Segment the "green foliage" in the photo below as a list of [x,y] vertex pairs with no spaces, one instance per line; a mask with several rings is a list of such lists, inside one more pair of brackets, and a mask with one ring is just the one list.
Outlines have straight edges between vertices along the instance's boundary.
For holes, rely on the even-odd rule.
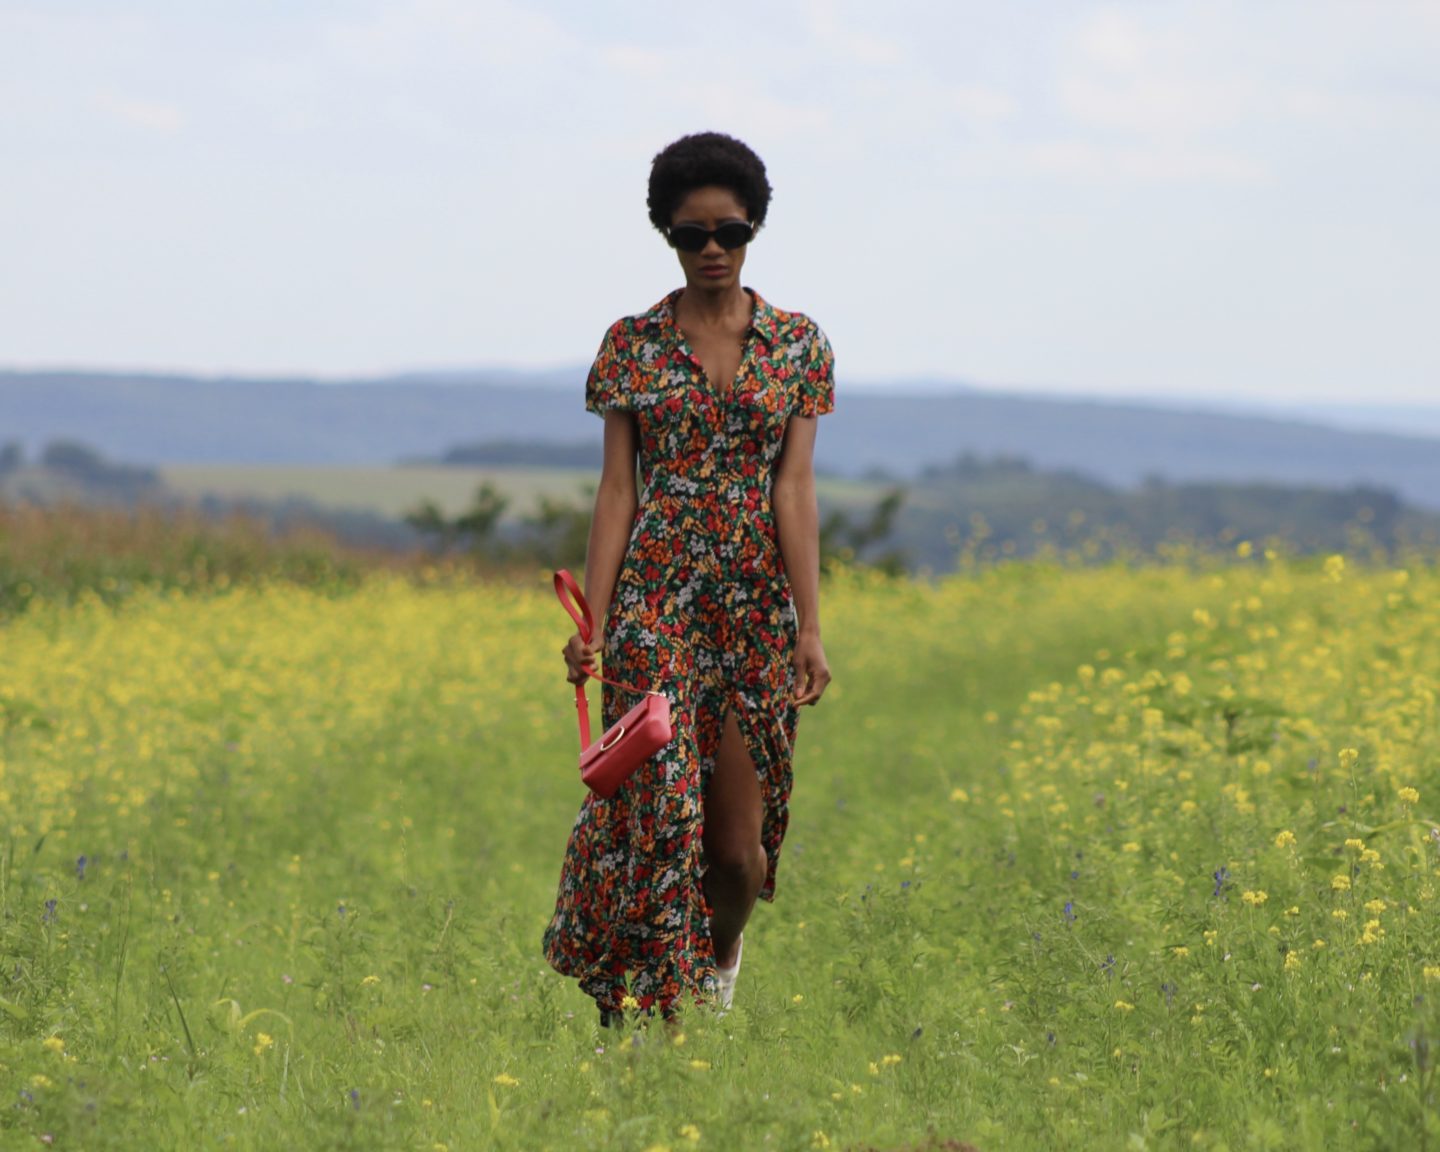
[[584,563],[593,511],[594,488],[592,484],[583,490],[577,502],[541,495],[538,510],[523,518],[520,539],[516,547],[520,556],[542,568],[554,569],[563,567],[578,568]]
[[13,494],[54,503],[60,500],[81,501],[94,504],[129,504],[158,495],[163,490],[159,475],[154,469],[112,462],[88,445],[68,440],[59,440],[46,444],[35,466],[26,465],[23,445],[14,441],[0,448],[0,501]]
[[888,575],[899,576],[907,570],[906,554],[898,548],[886,547],[896,530],[898,516],[906,496],[906,489],[896,486],[883,493],[870,511],[867,519],[858,523],[844,509],[832,508],[822,517],[819,528],[819,545],[822,567],[828,571],[840,566],[858,566],[871,567]]
[[323,533],[303,526],[279,535],[258,520],[239,515],[216,519],[167,508],[110,509],[68,505],[52,507],[0,507],[0,624],[38,602],[72,602],[90,595],[116,605],[141,590],[212,591],[277,579],[322,589],[350,588],[376,560],[347,549]]
[[[44,604],[0,631],[0,1094],[0,1147],[472,1149],[922,1149],[1419,1148],[1436,1147],[1433,990],[1440,975],[1429,814],[1438,794],[1434,715],[1440,576],[1252,562],[1216,569],[1000,565],[928,586],[840,568],[826,586],[827,649],[837,677],[820,708],[804,712],[778,902],[756,910],[733,1013],[689,1009],[677,1030],[644,1021],[604,1031],[575,985],[546,970],[538,952],[563,846],[578,801],[572,708],[556,651],[568,625],[546,588],[369,578],[339,598],[279,584],[199,598],[139,592],[122,606]],[[1365,944],[1370,916],[1387,931]]]
[[486,567],[578,567],[584,563],[594,496],[593,486],[582,491],[578,501],[557,498],[541,492],[536,509],[522,516],[514,528],[506,532],[504,522],[510,501],[488,480],[480,485],[469,508],[447,518],[435,502],[427,500],[406,515],[406,523],[430,539],[439,556],[459,552]]
[[437,462],[447,466],[481,466],[520,467],[544,469],[568,469],[598,472],[602,464],[602,446],[595,438],[563,443],[525,440],[491,440],[451,447],[440,456]]
[[499,560],[499,542],[496,534],[510,501],[491,483],[487,481],[477,487],[470,507],[452,517],[446,517],[435,501],[427,499],[404,517],[406,523],[431,540],[434,548],[441,554],[460,549],[479,559]]
[[1002,457],[987,460],[969,454],[946,466],[926,468],[911,487],[906,507],[895,527],[895,540],[919,565],[941,572],[978,561],[1053,555],[1088,563],[1135,555],[1157,556],[1178,545],[1223,551],[1239,540],[1261,541],[1292,554],[1371,550],[1391,556],[1419,547],[1440,548],[1440,515],[1406,506],[1392,492],[1364,486],[1334,489],[1295,485],[1223,483],[1173,483],[1155,477],[1132,489],[1117,488],[1071,472],[1038,470],[1024,460]]

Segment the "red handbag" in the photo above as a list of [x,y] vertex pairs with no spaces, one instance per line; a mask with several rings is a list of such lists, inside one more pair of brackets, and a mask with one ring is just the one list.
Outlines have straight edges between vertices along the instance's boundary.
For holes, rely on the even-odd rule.
[[[582,781],[601,798],[610,799],[639,766],[670,742],[674,735],[668,698],[660,692],[642,690],[607,678],[595,671],[588,671],[591,676],[613,686],[642,695],[642,701],[627,712],[595,742],[591,743],[588,702],[583,684],[576,684],[575,689],[581,747],[579,764]],[[588,603],[570,572],[562,569],[553,574],[556,594],[576,624],[582,639],[589,644],[594,633],[593,617]]]

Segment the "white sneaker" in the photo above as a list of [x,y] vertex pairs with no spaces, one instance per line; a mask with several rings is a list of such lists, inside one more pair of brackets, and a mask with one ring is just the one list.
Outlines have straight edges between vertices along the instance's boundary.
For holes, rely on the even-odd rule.
[[738,942],[735,964],[731,967],[716,966],[717,998],[721,1011],[730,1009],[732,1005],[735,985],[743,957],[743,933]]

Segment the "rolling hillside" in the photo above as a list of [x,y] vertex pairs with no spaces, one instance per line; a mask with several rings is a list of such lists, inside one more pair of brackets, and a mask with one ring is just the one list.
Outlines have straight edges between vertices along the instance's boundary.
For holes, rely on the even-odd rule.
[[[442,453],[456,444],[486,440],[550,438],[568,443],[599,435],[599,422],[582,409],[578,369],[571,389],[556,387],[556,373],[502,380],[403,378],[347,383],[62,373],[0,373],[0,443],[14,439],[33,447],[68,437],[93,445],[113,458],[150,464],[379,464]],[[1020,457],[1042,469],[1070,469],[1113,485],[1132,486],[1153,475],[1174,481],[1260,482],[1344,487],[1361,483],[1391,490],[1417,506],[1440,508],[1440,438],[1346,431],[1316,423],[1227,413],[966,391],[938,394],[885,395],[872,391],[846,393],[842,382],[838,411],[823,422],[816,458],[821,470],[852,477],[880,471],[906,479],[925,466],[946,464],[963,454]]]

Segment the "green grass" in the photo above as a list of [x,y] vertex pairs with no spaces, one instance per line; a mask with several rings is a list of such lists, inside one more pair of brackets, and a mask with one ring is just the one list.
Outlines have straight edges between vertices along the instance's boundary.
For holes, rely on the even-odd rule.
[[[1424,828],[1392,830],[1395,776],[1437,795],[1433,730],[1435,581],[1265,570],[1064,571],[1031,565],[967,575],[936,587],[841,577],[826,588],[824,626],[836,682],[821,707],[803,716],[779,898],[752,921],[735,1011],[723,1019],[692,1009],[679,1025],[600,1030],[591,1005],[538,955],[567,832],[579,800],[571,701],[556,656],[567,622],[545,590],[373,580],[351,594],[321,596],[286,584],[192,597],[142,593],[122,605],[36,606],[0,630],[0,974],[0,1147],[156,1148],[557,1149],[905,1148],[962,1139],[983,1149],[1421,1147],[1430,1100],[1423,970],[1440,963]],[[1384,850],[1387,873],[1355,865],[1355,904],[1329,888],[1357,833]],[[1359,943],[1360,897],[1386,901],[1384,944]],[[1260,652],[1270,666],[1228,678],[1216,665]],[[1279,945],[1305,942],[1305,968],[1289,974]],[[1248,737],[1276,723],[1263,771]],[[1280,828],[1295,830],[1300,854],[1273,845]],[[1212,895],[1223,864],[1235,889]],[[1323,929],[1329,953],[1307,949]]]
[[209,494],[228,498],[272,501],[300,497],[324,509],[369,511],[397,519],[426,499],[434,500],[450,517],[469,507],[477,487],[489,481],[510,498],[512,515],[533,511],[543,495],[556,499],[581,499],[587,483],[595,479],[590,473],[559,469],[442,467],[227,465],[166,465],[159,470],[166,485],[184,497],[196,498]]

